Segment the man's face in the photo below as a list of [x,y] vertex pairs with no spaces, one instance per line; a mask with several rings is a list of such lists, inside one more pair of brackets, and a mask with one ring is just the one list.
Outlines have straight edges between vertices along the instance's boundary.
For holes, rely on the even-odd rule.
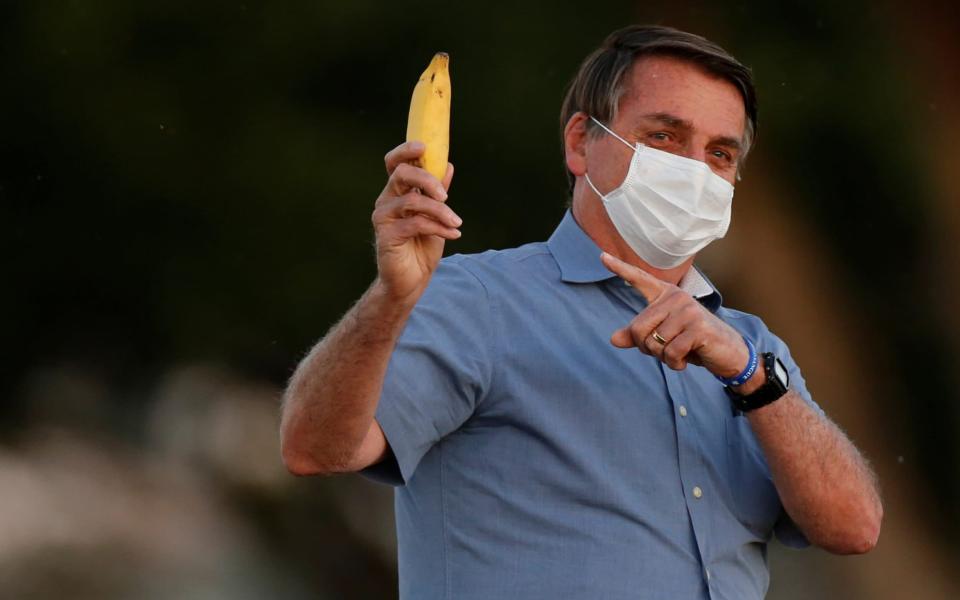
[[[718,175],[734,185],[746,121],[743,99],[737,88],[729,82],[707,73],[691,63],[672,58],[652,56],[637,60],[628,74],[616,119],[607,125],[630,143],[640,142],[651,147],[706,163]],[[601,137],[591,137],[586,144],[586,166],[592,180],[602,192],[606,193],[622,184],[634,152],[614,137],[604,133]]]

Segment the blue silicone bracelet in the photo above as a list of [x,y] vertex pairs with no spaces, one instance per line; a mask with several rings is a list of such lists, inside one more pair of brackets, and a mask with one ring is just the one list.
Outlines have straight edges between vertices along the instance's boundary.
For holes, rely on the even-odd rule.
[[732,378],[725,378],[715,375],[720,382],[727,386],[740,386],[747,382],[753,375],[758,367],[759,361],[758,355],[755,346],[745,335],[743,338],[748,348],[749,356],[747,365],[743,371],[738,375]]

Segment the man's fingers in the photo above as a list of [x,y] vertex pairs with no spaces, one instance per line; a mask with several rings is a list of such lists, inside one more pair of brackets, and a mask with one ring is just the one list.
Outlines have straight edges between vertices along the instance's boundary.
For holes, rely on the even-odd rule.
[[629,327],[625,327],[614,332],[611,337],[611,344],[620,348],[629,348],[636,345]]
[[414,237],[426,235],[434,235],[445,239],[452,240],[461,238],[461,232],[454,228],[447,227],[436,221],[421,214],[418,214],[396,223],[399,235],[399,241],[403,241]]
[[664,356],[663,351],[674,339],[696,323],[695,317],[699,316],[695,308],[691,307],[684,293],[676,289],[674,292],[666,291],[655,304],[650,305],[639,313],[627,326],[615,332],[611,337],[611,343],[617,347],[626,348],[635,346],[643,352],[663,360]]
[[[669,297],[662,299],[659,303],[644,310],[635,321],[634,330],[634,337],[644,336],[642,341],[651,354],[663,360],[663,349],[686,329],[687,323],[684,312],[678,305],[678,301]],[[642,319],[649,313],[652,318],[648,319]]]
[[442,184],[445,190],[449,191],[453,176],[454,172],[454,168],[453,164],[448,162],[446,172],[444,177],[442,181]]
[[669,341],[662,350],[662,361],[674,370],[682,370],[687,366],[689,353],[694,349],[696,341],[696,334],[691,331],[684,331]]
[[392,175],[394,171],[400,164],[412,162],[421,156],[425,150],[425,146],[422,142],[416,141],[410,141],[399,145],[388,152],[384,158],[386,168],[388,175]]
[[666,283],[643,270],[627,263],[608,253],[604,252],[600,256],[605,267],[622,278],[641,293],[647,300],[649,304],[655,302],[667,287]]
[[[649,353],[644,341],[649,338],[652,331],[661,326],[670,315],[675,305],[667,299],[657,304],[650,305],[635,316],[627,326],[614,333],[611,337],[611,344],[621,348],[628,348],[636,346],[645,353]],[[660,356],[656,352],[654,356]]]
[[422,193],[433,198],[438,201],[443,202],[447,200],[447,192],[439,180],[425,170],[408,164],[400,164],[389,178],[388,187],[395,195],[402,195],[417,188]]
[[400,220],[419,214],[424,215],[450,228],[456,228],[462,225],[462,219],[446,204],[427,197],[417,192],[409,192],[402,196],[391,199],[380,206],[374,212],[373,220],[375,224],[387,221]]
[[646,353],[645,341],[654,329],[659,327],[671,315],[672,303],[667,300],[660,303],[649,306],[636,315],[630,323],[611,337],[611,343],[618,347],[625,348],[636,346]]

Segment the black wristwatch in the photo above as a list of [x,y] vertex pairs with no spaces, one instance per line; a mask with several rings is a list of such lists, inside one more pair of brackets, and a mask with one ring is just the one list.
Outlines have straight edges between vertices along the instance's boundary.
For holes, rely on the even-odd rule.
[[766,378],[765,383],[759,388],[749,395],[742,395],[735,392],[729,387],[725,385],[725,390],[731,401],[735,410],[745,413],[752,411],[767,405],[777,400],[787,392],[789,384],[789,374],[784,364],[772,353],[767,352],[762,355],[762,361],[764,366]]

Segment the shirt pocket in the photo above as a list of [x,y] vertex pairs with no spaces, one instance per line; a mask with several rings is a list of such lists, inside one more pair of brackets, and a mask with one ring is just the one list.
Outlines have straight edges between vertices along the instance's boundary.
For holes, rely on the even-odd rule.
[[745,416],[726,418],[726,429],[729,485],[734,502],[733,511],[739,521],[761,540],[768,540],[782,508],[778,493],[773,483],[770,471],[761,449]]

